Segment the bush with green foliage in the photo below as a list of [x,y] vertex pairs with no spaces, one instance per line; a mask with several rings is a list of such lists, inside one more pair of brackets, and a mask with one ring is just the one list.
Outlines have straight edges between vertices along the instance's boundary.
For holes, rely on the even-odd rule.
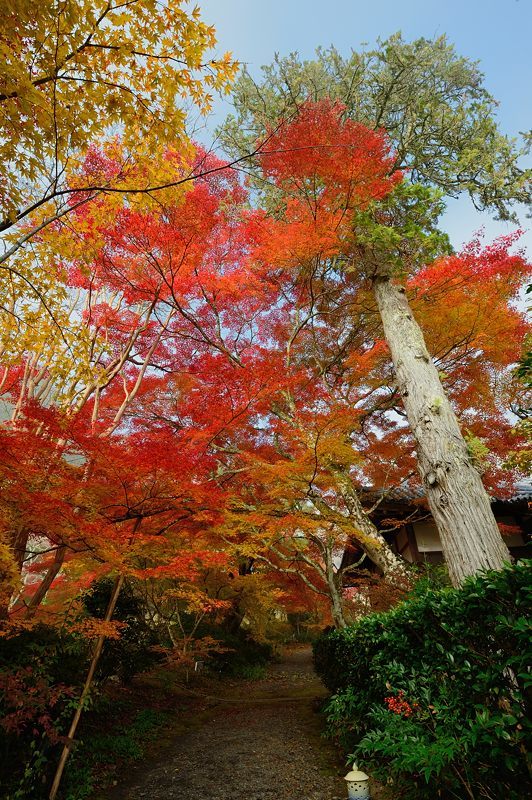
[[0,637],[0,753],[0,797],[14,799],[44,797],[46,778],[56,757],[60,739],[72,714],[72,705],[79,693],[79,687],[87,664],[88,644],[86,640],[40,623],[30,630],[23,630],[15,635]]
[[532,561],[523,561],[499,571],[490,571],[471,578],[459,589],[428,589],[416,594],[389,612],[371,615],[350,628],[326,632],[314,646],[315,667],[329,689],[335,693],[327,705],[328,730],[351,755],[383,782],[393,781],[395,795],[405,800],[468,798],[472,800],[519,800],[532,794],[529,753],[531,736],[530,707],[532,683],[530,642],[532,586]]
[[[55,767],[62,744],[61,738],[67,730],[90,663],[92,642],[77,633],[39,623],[30,629],[0,637],[0,770],[0,798],[36,800],[47,795],[46,788]],[[101,683],[111,675],[117,675],[124,682],[130,681],[133,676],[152,667],[162,656],[151,648],[159,642],[156,636],[145,621],[141,602],[130,585],[125,585],[117,603],[114,618],[127,624],[121,631],[119,640],[106,640],[97,672],[97,681]],[[84,612],[100,619],[104,617],[112,587],[112,580],[104,579],[97,582],[83,598]],[[87,772],[86,764],[81,764],[81,772]],[[90,699],[91,706],[95,701],[97,691]]]
[[[137,674],[147,671],[162,659],[162,655],[154,649],[160,642],[156,631],[148,623],[145,617],[142,601],[136,593],[133,586],[126,582],[122,588],[113,615],[113,621],[126,623],[126,627],[122,628],[118,639],[106,641],[98,664],[97,677],[101,680],[116,674],[122,682],[127,683]],[[83,603],[85,610],[98,619],[104,618],[113,587],[114,581],[110,578],[105,578],[96,582],[84,598]]]
[[241,630],[235,632],[229,632],[222,627],[213,632],[221,645],[225,648],[224,652],[214,653],[210,658],[209,663],[212,670],[221,674],[248,679],[263,677],[265,673],[264,669],[273,656],[273,648],[271,644],[257,641],[247,633]]

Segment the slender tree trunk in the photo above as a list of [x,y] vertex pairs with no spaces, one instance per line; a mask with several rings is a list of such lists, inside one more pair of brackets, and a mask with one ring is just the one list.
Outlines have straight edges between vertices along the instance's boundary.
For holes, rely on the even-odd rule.
[[22,525],[11,535],[11,547],[13,551],[15,562],[20,573],[22,573],[29,537],[29,531]]
[[407,566],[403,559],[394,553],[390,546],[362,508],[362,515],[358,516],[352,515],[354,525],[353,538],[357,540],[366,554],[371,560],[382,572],[387,583],[406,588],[411,585],[411,582]]
[[325,550],[325,566],[326,580],[329,592],[331,607],[331,611],[335,627],[344,629],[347,625],[344,615],[341,594],[342,589],[341,584],[341,578],[335,570],[333,559],[332,549],[328,547]]
[[419,469],[431,511],[439,531],[443,552],[453,584],[459,586],[466,577],[486,568],[499,569],[511,558],[494,519],[489,499],[480,477],[471,460],[456,417],[442,387],[437,370],[427,350],[422,331],[415,320],[403,287],[396,285],[389,276],[375,278],[373,286],[396,374],[397,381],[409,422],[417,444],[417,455]]
[[[105,640],[105,636],[100,636],[97,641],[89,669],[78,704],[67,735],[67,743],[64,745],[49,795],[49,800],[55,800],[60,784],[64,770],[74,739],[84,706],[86,700],[89,694]],[[111,620],[124,580],[124,575],[119,575],[115,581],[104,619],[105,623]]]
[[64,562],[67,550],[66,545],[58,545],[53,561],[50,565],[42,581],[28,603],[26,614],[27,618],[33,616],[36,612],[38,608],[45,598],[51,586],[61,569]]
[[363,550],[369,557],[382,571],[387,582],[407,588],[411,583],[407,567],[403,559],[395,553],[374,524],[363,507],[357,492],[349,476],[343,473],[335,473],[339,485],[351,519],[355,528],[353,536],[360,544]]
[[7,566],[0,576],[0,581],[2,588],[0,595],[0,620],[8,620],[10,608],[15,593],[20,591],[19,579],[22,572],[29,534],[25,527],[22,525],[14,531],[9,532],[6,538],[6,543],[12,553],[13,565],[13,571]]

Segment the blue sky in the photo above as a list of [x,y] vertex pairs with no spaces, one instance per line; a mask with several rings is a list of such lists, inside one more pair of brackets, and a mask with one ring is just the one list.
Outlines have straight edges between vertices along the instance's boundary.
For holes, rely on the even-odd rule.
[[[220,51],[231,50],[235,58],[246,63],[252,74],[259,74],[261,65],[270,63],[276,51],[282,55],[295,51],[305,58],[311,57],[317,46],[333,45],[345,53],[366,43],[373,46],[378,37],[385,38],[400,29],[407,40],[419,37],[431,38],[445,33],[461,54],[480,62],[487,87],[499,102],[499,123],[506,134],[515,135],[532,127],[532,0],[401,0],[198,0],[204,20],[216,27]],[[492,221],[489,215],[479,215],[466,198],[449,202],[443,225],[457,247],[482,225],[489,237],[512,230],[516,226]],[[217,105],[216,120],[229,109],[229,100]],[[532,234],[528,229],[526,236],[527,250],[532,254]],[[532,221],[523,215],[522,227],[532,228]]]

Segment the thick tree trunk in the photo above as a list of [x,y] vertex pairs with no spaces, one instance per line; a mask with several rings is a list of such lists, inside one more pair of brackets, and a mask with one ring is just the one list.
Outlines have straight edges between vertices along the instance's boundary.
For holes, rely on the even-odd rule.
[[422,332],[414,318],[404,288],[397,286],[390,277],[377,277],[374,282],[374,289],[405,410],[417,444],[417,454],[419,469],[431,511],[439,531],[443,552],[453,584],[458,587],[467,576],[486,568],[500,569],[510,558],[509,551],[503,541],[492,512],[489,499],[470,457],[456,417],[442,387],[437,370],[428,353]]

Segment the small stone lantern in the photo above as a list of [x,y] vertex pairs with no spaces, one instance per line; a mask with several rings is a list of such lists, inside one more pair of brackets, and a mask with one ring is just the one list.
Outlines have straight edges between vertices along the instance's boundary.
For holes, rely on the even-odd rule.
[[370,800],[369,776],[358,769],[356,764],[353,764],[352,771],[348,773],[345,777],[347,783],[349,800]]

